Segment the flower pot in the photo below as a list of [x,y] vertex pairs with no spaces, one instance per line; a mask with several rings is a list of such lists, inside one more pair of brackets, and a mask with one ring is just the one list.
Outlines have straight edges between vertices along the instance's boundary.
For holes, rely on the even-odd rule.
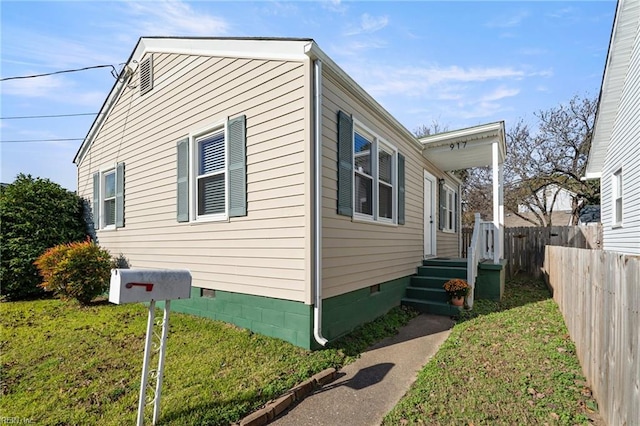
[[460,296],[452,296],[451,299],[451,304],[454,306],[463,306],[464,304],[464,297]]

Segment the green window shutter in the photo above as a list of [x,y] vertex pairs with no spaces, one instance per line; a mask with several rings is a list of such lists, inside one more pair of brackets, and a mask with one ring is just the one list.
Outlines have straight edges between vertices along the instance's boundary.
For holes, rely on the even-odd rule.
[[351,217],[353,214],[353,197],[352,193],[353,187],[353,123],[352,118],[343,112],[339,110],[338,115],[338,186],[337,213],[343,215]]
[[447,200],[446,199],[447,196],[443,180],[439,180],[439,229],[442,230],[445,228],[446,220],[446,204]]
[[228,169],[229,189],[229,217],[247,216],[247,194],[246,171],[246,118],[244,115],[228,121],[228,147],[229,151],[228,155],[229,161]]
[[101,173],[97,172],[93,174],[93,198],[92,209],[93,225],[94,229],[99,229],[100,225],[99,209],[100,205],[100,174]]
[[124,162],[119,162],[116,167],[116,178],[115,211],[115,224],[116,228],[124,227]]
[[403,225],[405,224],[405,157],[398,153],[398,192],[398,224]]
[[189,139],[185,138],[177,142],[177,222],[189,222]]

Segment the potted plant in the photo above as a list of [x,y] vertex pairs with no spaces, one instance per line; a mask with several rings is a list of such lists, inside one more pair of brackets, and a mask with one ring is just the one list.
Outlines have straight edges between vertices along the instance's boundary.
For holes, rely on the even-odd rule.
[[469,294],[470,287],[466,281],[457,277],[446,282],[443,287],[450,297],[450,303],[455,306],[463,306],[464,302],[464,298]]

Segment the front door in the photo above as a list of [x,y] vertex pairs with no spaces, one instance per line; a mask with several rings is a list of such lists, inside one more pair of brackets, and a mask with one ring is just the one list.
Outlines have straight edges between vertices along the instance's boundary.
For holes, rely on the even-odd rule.
[[424,173],[424,257],[426,258],[431,257],[436,255],[436,238],[435,220],[436,222],[435,212],[436,198],[435,200],[436,188],[436,178],[425,170]]

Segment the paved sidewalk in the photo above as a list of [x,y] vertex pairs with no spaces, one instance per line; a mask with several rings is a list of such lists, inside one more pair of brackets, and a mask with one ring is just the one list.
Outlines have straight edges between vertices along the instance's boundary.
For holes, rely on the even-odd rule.
[[291,425],[295,426],[342,425],[357,426],[379,425],[384,415],[394,407],[415,380],[418,372],[437,351],[439,347],[449,335],[454,322],[448,317],[423,314],[412,320],[394,336],[385,339],[368,349],[358,360],[339,371],[337,380],[324,386],[269,424],[282,426]]

